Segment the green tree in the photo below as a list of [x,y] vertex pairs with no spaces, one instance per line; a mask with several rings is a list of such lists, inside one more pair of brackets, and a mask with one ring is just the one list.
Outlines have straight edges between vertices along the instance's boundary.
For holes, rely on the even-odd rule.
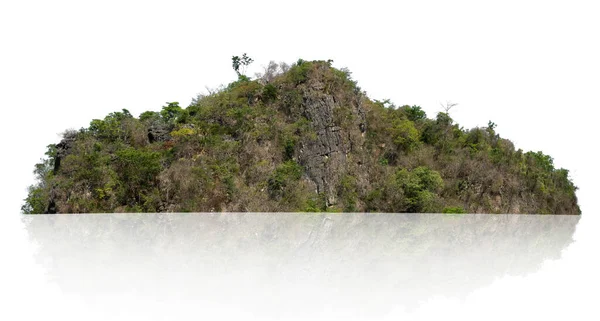
[[405,201],[405,206],[408,212],[433,212],[437,210],[436,198],[438,193],[444,184],[443,180],[438,172],[432,170],[426,167],[418,167],[411,171],[404,169],[397,170],[395,177],[396,183],[403,191],[406,198]]
[[95,137],[99,139],[103,139],[111,141],[115,141],[119,140],[124,141],[128,138],[128,134],[125,128],[125,122],[134,118],[127,109],[122,109],[122,112],[113,112],[106,116],[103,120],[95,119],[91,121],[88,131],[92,133]]
[[124,197],[124,202],[141,202],[143,194],[148,192],[156,186],[157,175],[161,172],[162,168],[160,161],[160,154],[157,152],[147,151],[130,147],[116,152],[116,166],[120,181],[125,182],[127,187]]
[[419,144],[420,137],[420,133],[415,127],[413,121],[402,119],[398,119],[400,120],[395,121],[392,128],[390,129],[393,140],[395,144],[403,150],[409,152],[416,148]]
[[163,107],[160,113],[162,117],[166,122],[170,122],[172,123],[177,121],[179,117],[183,116],[183,109],[180,107],[178,102],[167,102],[167,106],[163,106]]
[[268,189],[270,196],[274,199],[278,199],[285,194],[285,188],[293,182],[298,181],[301,177],[303,170],[299,164],[292,160],[288,160],[278,166],[268,181]]
[[[241,57],[237,56],[233,56],[232,59],[232,66],[234,70],[237,74],[239,78],[246,75],[245,74],[245,70],[249,64],[250,65],[254,60],[252,58],[248,57],[246,53],[244,53]],[[241,72],[240,70],[241,67]]]
[[406,114],[408,119],[414,122],[426,119],[426,115],[425,111],[423,111],[421,107],[413,105],[412,107],[407,105],[402,107],[402,109]]
[[48,158],[41,159],[41,163],[36,164],[34,172],[36,182],[37,183],[28,187],[28,195],[21,209],[24,214],[40,214],[45,212],[48,204],[49,192],[50,187],[49,184],[54,176],[53,171],[54,164],[57,154],[56,144],[51,144],[47,146],[47,150],[45,154]]

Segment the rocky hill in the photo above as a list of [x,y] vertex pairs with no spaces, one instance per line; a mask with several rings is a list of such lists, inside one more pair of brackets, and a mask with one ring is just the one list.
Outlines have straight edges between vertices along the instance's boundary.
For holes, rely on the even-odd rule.
[[47,157],[34,169],[39,182],[31,187],[23,209],[23,213],[158,212],[254,211],[259,212],[294,211],[504,213],[580,214],[575,193],[576,188],[569,178],[567,169],[555,169],[551,157],[542,153],[517,151],[511,141],[499,137],[492,122],[486,127],[465,130],[453,121],[448,112],[440,112],[431,120],[419,106],[396,106],[388,102],[369,99],[346,70],[334,69],[329,61],[299,61],[291,66],[272,64],[254,81],[240,73],[238,80],[211,94],[199,96],[185,109],[175,102],[167,103],[160,112],[148,111],[135,118],[127,110],[111,113],[102,120],[92,120],[88,128],[66,132],[61,143],[48,146]]

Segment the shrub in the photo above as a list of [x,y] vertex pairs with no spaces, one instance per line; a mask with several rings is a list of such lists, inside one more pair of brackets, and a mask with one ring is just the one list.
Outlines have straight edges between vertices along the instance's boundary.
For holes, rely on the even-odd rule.
[[468,132],[465,138],[464,142],[464,146],[468,148],[471,154],[475,154],[479,151],[485,150],[486,144],[484,132],[481,128],[474,128]]
[[270,84],[265,85],[262,92],[263,100],[263,102],[267,103],[273,101],[277,98],[277,88],[273,85],[269,83]]
[[401,109],[406,115],[409,120],[414,122],[419,121],[426,119],[426,115],[425,111],[423,111],[421,107],[413,105],[412,107],[407,105],[401,107]]
[[297,181],[302,177],[303,169],[297,162],[290,160],[281,164],[277,167],[272,175],[268,180],[268,191],[271,198],[277,199],[282,196],[284,192],[284,188],[288,186],[292,182]]
[[21,211],[25,214],[41,214],[46,211],[46,207],[48,203],[48,196],[46,190],[40,186],[34,186],[36,185],[28,187],[28,195],[25,200],[25,204],[21,207]]
[[162,169],[160,162],[160,154],[156,152],[141,150],[129,147],[125,149],[117,151],[116,156],[116,165],[120,180],[127,183],[127,188],[125,192],[125,201],[132,200],[140,203],[142,192],[150,190],[156,186],[157,177]]
[[526,157],[529,164],[538,168],[545,172],[551,172],[554,170],[553,159],[548,155],[543,154],[540,150],[537,152],[529,152],[525,153],[525,157]]
[[147,111],[140,114],[139,119],[139,120],[144,122],[147,121],[151,121],[159,119],[161,115],[160,114],[160,113],[153,111]]
[[291,67],[287,74],[287,80],[293,84],[298,85],[306,81],[308,74],[312,67],[312,63],[306,62],[300,58],[297,63]]
[[462,214],[466,213],[466,212],[463,207],[455,206],[453,207],[445,207],[442,212],[442,213],[453,214]]
[[390,130],[394,143],[401,149],[408,152],[413,150],[419,146],[420,133],[415,127],[413,122],[409,120],[397,120],[394,125]]
[[344,206],[343,210],[346,212],[356,212],[356,203],[358,198],[357,189],[357,185],[356,178],[352,176],[348,175],[344,175],[340,182],[339,195],[342,201]]
[[284,160],[290,160],[293,158],[295,149],[296,141],[296,140],[292,138],[289,138],[284,141]]
[[127,109],[123,109],[122,112],[115,112],[111,113],[102,120],[96,119],[92,120],[88,129],[89,133],[90,131],[95,138],[111,141],[126,141],[128,137],[128,133],[125,129],[125,120],[133,118]]
[[443,181],[439,173],[426,167],[417,167],[415,170],[409,171],[405,169],[401,169],[396,172],[395,181],[398,187],[402,189],[406,198],[405,202],[406,210],[410,212],[432,212],[436,210],[436,202],[437,194],[443,186]]
[[437,114],[436,121],[437,124],[443,126],[448,126],[452,125],[453,121],[453,119],[446,113],[441,112]]
[[181,129],[175,130],[171,132],[171,136],[178,139],[188,137],[194,134],[195,134],[195,132],[192,128],[186,127],[182,127]]
[[299,211],[304,212],[322,212],[327,211],[326,199],[325,194],[321,193],[314,196],[308,198],[305,202],[304,207]]

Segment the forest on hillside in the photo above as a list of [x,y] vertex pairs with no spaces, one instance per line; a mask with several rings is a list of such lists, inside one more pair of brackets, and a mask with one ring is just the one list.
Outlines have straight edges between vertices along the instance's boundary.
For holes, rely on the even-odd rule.
[[232,58],[232,65],[238,76],[238,80],[208,94],[199,96],[186,107],[170,101],[158,111],[146,111],[136,117],[125,109],[111,113],[104,118],[92,120],[87,128],[66,131],[61,142],[49,145],[45,157],[35,166],[36,184],[30,187],[22,209],[23,213],[202,212],[220,211],[235,212],[418,212],[580,214],[575,188],[567,169],[555,168],[552,157],[543,153],[516,149],[511,141],[500,137],[493,122],[484,127],[464,129],[450,117],[451,104],[430,119],[419,106],[398,106],[390,102],[369,99],[346,69],[333,68],[330,61],[298,61],[290,65],[272,62],[253,80],[242,71],[252,61],[247,55]]

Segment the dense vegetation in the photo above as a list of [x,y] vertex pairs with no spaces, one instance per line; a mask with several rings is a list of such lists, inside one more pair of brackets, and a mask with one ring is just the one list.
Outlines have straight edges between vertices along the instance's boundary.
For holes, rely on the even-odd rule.
[[[30,188],[22,210],[26,213],[263,211],[329,211],[487,213],[551,213],[580,214],[573,183],[569,179],[567,170],[555,168],[551,157],[540,152],[524,152],[496,133],[494,122],[483,128],[464,129],[454,122],[448,111],[439,113],[431,120],[419,106],[396,106],[388,101],[369,100],[346,71],[332,68],[331,61],[299,61],[290,66],[272,63],[254,81],[238,70],[252,61],[245,56],[233,61],[238,80],[208,95],[200,95],[185,109],[176,102],[167,103],[159,112],[147,111],[136,118],[125,109],[91,121],[88,128],[65,132],[62,143],[48,146],[45,159],[34,168],[39,182]],[[350,146],[342,156],[334,157],[328,153],[319,156],[318,168],[326,168],[324,174],[314,167],[315,161],[306,157],[306,150],[330,138],[332,132]],[[321,104],[332,120],[327,133],[317,127],[314,115],[307,108]],[[324,183],[317,182],[316,176],[323,178]]]

